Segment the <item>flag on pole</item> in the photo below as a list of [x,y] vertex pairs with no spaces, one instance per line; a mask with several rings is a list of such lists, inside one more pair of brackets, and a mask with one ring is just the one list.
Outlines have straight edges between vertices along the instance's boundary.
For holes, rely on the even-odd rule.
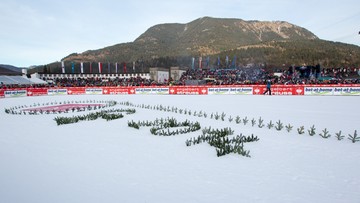
[[235,54],[232,62],[232,67],[235,68],[236,68],[236,56]]
[[133,61],[133,72],[135,72],[135,61]]
[[92,62],[90,62],[90,65],[89,72],[92,73]]
[[80,66],[81,64],[81,74],[85,73],[84,72],[83,62],[81,62]]
[[61,63],[62,71],[62,73],[65,74],[65,65],[63,60]]
[[102,72],[102,63],[100,62],[98,62],[99,73],[101,74]]
[[116,75],[118,72],[118,63],[117,62],[115,63]]
[[111,69],[110,62],[108,62],[108,73],[110,74],[111,73]]
[[226,65],[226,69],[228,67],[229,59],[227,55],[225,61]]
[[71,62],[72,70],[73,75],[74,73],[74,68],[75,70],[74,63],[75,62]]
[[202,69],[202,57],[200,55],[199,60],[199,69]]
[[125,74],[127,71],[126,63],[124,61],[123,66],[123,70]]
[[196,58],[192,57],[192,61],[191,64],[193,70],[195,67],[195,59]]
[[220,66],[220,57],[218,56],[217,61],[217,65],[219,69]]
[[206,60],[206,68],[209,68],[210,64],[210,57],[208,56]]

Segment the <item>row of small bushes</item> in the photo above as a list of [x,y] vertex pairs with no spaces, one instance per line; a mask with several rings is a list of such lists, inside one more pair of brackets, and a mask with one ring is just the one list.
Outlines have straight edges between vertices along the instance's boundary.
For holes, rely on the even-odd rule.
[[[222,113],[214,112],[216,113],[211,113],[209,118],[212,119],[231,122],[235,122],[236,124],[240,124],[247,125],[249,122],[253,128],[256,126],[260,128],[266,127],[269,129],[274,129],[278,131],[287,130],[285,131],[290,132],[293,130],[294,126],[290,124],[285,125],[280,119],[275,123],[271,120],[266,124],[261,117],[258,119],[252,118],[251,120],[246,116],[242,118],[239,115],[234,118],[230,115],[226,120],[226,115],[223,111]],[[120,105],[130,106],[147,109],[168,112],[170,112],[207,118],[208,114],[203,111],[193,111],[186,109],[179,109],[181,108],[159,105],[150,105],[140,104],[136,105],[130,102],[126,101],[127,102],[119,102]],[[321,136],[321,137],[326,139],[332,136],[326,128],[319,133],[316,132],[315,124],[307,130],[308,135],[312,136],[317,135]],[[360,138],[357,133],[356,129],[353,134],[348,134],[348,138],[351,142],[355,143],[360,141]],[[340,131],[334,134],[337,140],[341,140],[345,137],[340,129]],[[305,134],[305,126],[301,126],[296,129],[298,134]]]
[[[201,129],[200,123],[198,122],[191,122],[188,120],[182,121],[184,122],[179,122],[174,118],[169,118],[170,117],[163,119],[164,118],[158,119],[154,121],[140,121],[136,122],[132,121],[128,121],[128,126],[137,129],[139,129],[141,126],[152,127],[150,130],[151,134],[155,135],[164,136],[171,136],[175,135],[184,134],[196,131]],[[171,128],[182,128],[180,129],[172,130]]]
[[219,130],[217,129],[210,129],[212,127],[203,129],[203,134],[197,137],[191,138],[185,141],[186,146],[189,146],[203,143],[204,142],[208,143],[211,146],[216,148],[216,152],[218,157],[226,155],[231,153],[235,153],[246,157],[250,157],[250,150],[244,150],[244,143],[251,142],[259,141],[258,137],[253,135],[249,136],[245,136],[241,134],[231,138],[227,137],[235,132],[229,128],[224,128]]
[[125,112],[127,114],[132,114],[136,112],[136,110],[134,109],[113,109],[109,110],[103,110],[98,112],[90,113],[85,115],[81,115],[69,117],[57,117],[53,119],[56,121],[57,125],[62,125],[67,124],[76,123],[80,121],[88,121],[95,120],[99,118],[105,119],[107,121],[123,118],[125,116],[121,113]]
[[[199,144],[206,142],[211,146],[216,148],[216,152],[218,157],[226,155],[231,153],[235,153],[239,154],[243,156],[250,157],[250,151],[244,149],[244,143],[257,141],[260,139],[258,137],[253,135],[249,136],[245,136],[241,134],[231,138],[227,137],[230,135],[233,135],[234,131],[230,128],[216,129],[212,129],[210,127],[202,130],[202,135],[195,137],[189,139],[185,141],[186,146],[189,146]],[[182,122],[178,122],[175,118],[168,118],[157,119],[154,121],[128,121],[128,126],[137,129],[144,126],[147,127],[152,127],[150,130],[151,134],[155,135],[164,136],[171,136],[193,132],[202,129],[198,121],[193,123],[187,120]],[[171,128],[177,128],[180,127],[188,127],[184,129],[171,130]]]
[[[107,108],[115,106],[118,102],[112,100],[108,101],[104,100],[99,101],[93,100],[87,100],[83,101],[76,101],[50,102],[39,104],[41,103],[35,103],[31,105],[27,106],[28,105],[20,105],[4,109],[6,114],[21,115],[31,115],[50,114],[57,114],[73,112],[77,111],[77,112],[89,110],[95,110],[103,108]],[[86,107],[79,107],[68,109],[64,111],[50,110],[32,110],[26,111],[23,109],[38,107],[42,107],[58,105],[64,105],[67,104],[102,104],[104,105],[97,106],[89,105]]]

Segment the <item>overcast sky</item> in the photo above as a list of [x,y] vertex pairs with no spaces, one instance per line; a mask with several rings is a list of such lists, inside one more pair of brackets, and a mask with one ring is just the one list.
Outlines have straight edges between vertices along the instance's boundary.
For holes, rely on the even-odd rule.
[[81,53],[87,50],[94,50],[120,43],[131,42],[153,25],[164,23],[187,23],[204,16],[224,18],[236,18],[246,20],[275,21],[285,21],[305,28],[312,32],[320,38],[326,40],[343,42],[360,46],[360,0],[354,0],[264,0],[154,0],[132,0],[126,1],[112,0],[1,0],[0,7],[0,64],[8,64],[23,67],[46,64],[56,61],[72,53]]

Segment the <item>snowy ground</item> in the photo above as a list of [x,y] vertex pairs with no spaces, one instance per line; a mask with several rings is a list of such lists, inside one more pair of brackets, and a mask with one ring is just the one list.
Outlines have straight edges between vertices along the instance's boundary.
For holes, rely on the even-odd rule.
[[[9,203],[33,203],[134,202],[167,202],[277,202],[334,202],[355,203],[360,201],[360,142],[352,143],[347,138],[349,134],[353,134],[356,129],[360,135],[359,108],[360,97],[312,96],[216,96],[140,95],[92,96],[73,96],[14,98],[0,100],[0,202]],[[57,126],[53,118],[59,115],[6,115],[3,109],[19,105],[29,105],[35,102],[44,103],[50,101],[84,101],[88,99],[101,100],[129,101],[135,104],[162,105],[195,111],[202,111],[208,114],[207,118],[140,108],[136,108],[136,113],[114,121],[97,120]],[[151,135],[148,127],[143,127],[138,130],[127,126],[128,120],[152,120],[174,116],[179,121],[186,120],[199,121],[202,127],[222,128],[231,127],[238,134],[250,135],[252,133],[260,138],[259,142],[246,143],[245,148],[250,151],[251,158],[233,154],[217,157],[215,149],[206,143],[189,147],[185,146],[185,140],[200,135],[202,131],[169,137]],[[258,119],[261,115],[266,125],[271,119],[275,124],[279,119],[286,125],[290,123],[294,128],[290,133],[273,129],[252,127],[250,122],[247,126],[226,120],[230,117],[238,116]],[[332,137],[325,139],[317,135],[310,137],[306,131],[314,124],[318,135],[325,127],[329,130]],[[226,113],[225,121],[210,119],[210,113]],[[335,133],[341,130],[345,138],[339,142],[335,137]],[[295,129],[305,125],[305,134],[299,135]],[[61,115],[86,114],[90,112],[80,112]],[[129,108],[117,104],[116,108]]]

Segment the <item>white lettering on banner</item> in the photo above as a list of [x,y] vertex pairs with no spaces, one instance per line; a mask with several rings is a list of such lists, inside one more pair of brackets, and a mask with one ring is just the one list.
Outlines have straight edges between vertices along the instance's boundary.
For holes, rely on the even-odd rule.
[[120,94],[124,95],[125,94],[129,94],[129,89],[116,88],[112,88],[110,89],[104,89],[104,93],[106,94],[115,95]]
[[48,89],[48,95],[67,95],[67,89]]
[[98,95],[103,94],[102,89],[98,88],[87,88],[89,89],[85,89],[85,94],[89,94]]
[[[177,89],[177,93],[175,94],[182,95],[197,95],[201,94],[199,92],[199,88],[187,87],[183,87],[185,88],[179,88]],[[203,89],[202,92],[205,91],[205,92],[207,91]]]
[[293,95],[293,89],[290,87],[276,87],[271,89],[273,95]]
[[9,91],[4,91],[4,96],[7,97],[18,97],[27,96],[27,91],[25,90],[13,90]]
[[198,95],[199,94],[196,90],[195,92],[193,91],[184,91],[181,90],[177,91],[177,94],[180,95]]
[[272,94],[275,95],[293,95],[292,92],[287,92],[283,91],[281,92],[277,92],[273,91]]
[[111,92],[108,94],[113,95],[126,95],[129,93],[125,92]]

